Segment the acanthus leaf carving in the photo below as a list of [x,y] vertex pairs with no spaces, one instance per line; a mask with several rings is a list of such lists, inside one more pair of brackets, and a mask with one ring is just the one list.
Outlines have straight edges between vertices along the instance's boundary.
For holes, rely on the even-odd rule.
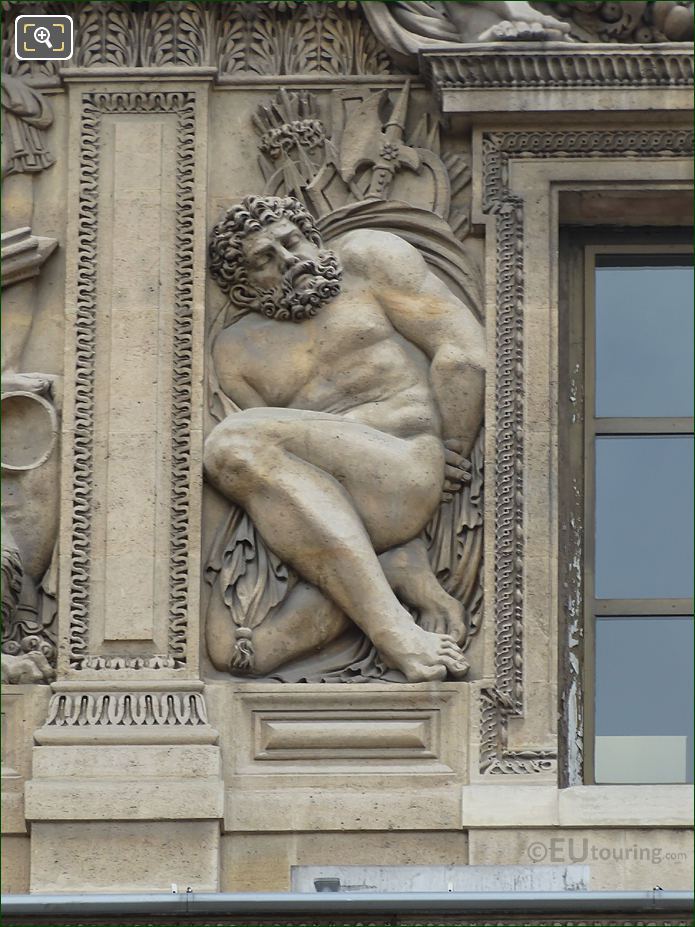
[[12,4],[11,14],[3,18],[3,69],[15,75],[25,75],[34,83],[56,82],[64,63],[60,62],[25,62],[14,58],[13,41],[14,16],[24,11],[65,12],[75,17],[76,49],[68,67],[217,67],[220,79],[232,75],[305,74],[347,75],[352,74],[389,74],[393,69],[389,57],[369,29],[359,4],[285,4],[246,2],[155,2],[138,9],[126,2],[87,0],[77,3]]

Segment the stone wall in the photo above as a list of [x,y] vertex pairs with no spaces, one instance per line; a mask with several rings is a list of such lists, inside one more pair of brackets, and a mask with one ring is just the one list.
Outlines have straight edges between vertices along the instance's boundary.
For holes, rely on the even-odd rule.
[[293,866],[524,866],[543,889],[539,865],[567,866],[575,840],[589,847],[587,888],[594,890],[688,889],[692,878],[689,786],[584,786],[578,668],[581,650],[563,583],[557,401],[565,378],[558,350],[558,245],[560,222],[584,223],[598,197],[607,223],[639,222],[633,194],[671,196],[662,224],[680,224],[691,168],[692,49],[677,29],[689,6],[663,3],[649,24],[622,8],[619,34],[572,3],[561,17],[536,4],[521,20],[498,4],[471,4],[465,22],[448,12],[425,24],[376,4],[339,3],[61,4],[75,18],[76,54],[65,62],[20,62],[11,52],[13,16],[38,7],[14,3],[5,21],[3,232],[3,623],[3,884],[9,892],[168,892],[172,883],[201,892],[289,891]]

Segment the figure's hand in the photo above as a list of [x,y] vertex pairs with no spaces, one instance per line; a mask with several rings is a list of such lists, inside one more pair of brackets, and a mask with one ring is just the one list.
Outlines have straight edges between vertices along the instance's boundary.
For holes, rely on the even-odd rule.
[[469,483],[471,479],[472,467],[470,460],[464,457],[462,453],[462,442],[454,440],[445,440],[444,444],[445,454],[445,476],[442,497],[443,501],[449,501],[453,498],[453,494],[459,491],[465,483]]
[[2,375],[1,384],[2,394],[17,391],[21,391],[52,398],[54,383],[59,378],[55,375],[42,373],[21,373],[9,372]]

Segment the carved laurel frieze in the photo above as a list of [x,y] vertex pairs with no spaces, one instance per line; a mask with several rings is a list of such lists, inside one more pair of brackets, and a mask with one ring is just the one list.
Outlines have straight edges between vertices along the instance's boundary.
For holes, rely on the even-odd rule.
[[[72,491],[72,523],[70,528],[69,659],[72,669],[141,669],[180,668],[186,664],[188,589],[188,521],[190,486],[193,288],[195,97],[189,92],[104,92],[83,94],[80,151],[77,290],[75,326],[75,361],[74,438]],[[102,116],[116,113],[170,113],[176,116],[175,264],[174,269],[173,355],[170,400],[171,405],[169,579],[168,647],[166,653],[115,656],[90,653],[90,614],[94,461],[97,289],[100,164]]]
[[526,774],[543,773],[554,768],[556,754],[553,750],[535,749],[512,751],[507,747],[508,720],[524,717],[523,669],[524,631],[524,352],[524,199],[509,189],[509,163],[511,159],[616,157],[645,158],[692,157],[693,137],[692,129],[642,130],[517,131],[484,133],[482,151],[483,211],[495,218],[496,262],[496,375],[495,398],[496,415],[495,508],[495,686],[481,692],[481,772],[487,774],[521,773]]

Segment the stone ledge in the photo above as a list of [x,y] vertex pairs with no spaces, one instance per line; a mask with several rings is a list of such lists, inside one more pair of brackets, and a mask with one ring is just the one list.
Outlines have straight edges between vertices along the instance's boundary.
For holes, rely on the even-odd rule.
[[77,781],[73,779],[56,779],[32,780],[26,784],[25,813],[28,821],[157,821],[218,819],[222,817],[224,804],[223,786],[220,780],[211,778],[200,781],[163,779],[130,781],[97,779]]
[[599,786],[579,786],[563,789],[537,784],[465,785],[462,790],[462,824],[463,828],[526,827],[651,827],[664,826],[687,827],[693,824],[693,792],[689,785]]
[[562,826],[693,826],[694,800],[692,785],[586,785],[573,787],[559,791],[558,800],[559,822]]
[[693,43],[662,43],[645,46],[620,44],[518,43],[499,43],[463,45],[447,50],[424,50],[420,52],[421,70],[439,93],[444,89],[510,89],[558,88],[689,87],[693,85]]
[[268,832],[316,831],[395,830],[460,830],[460,789],[455,786],[410,790],[369,790],[347,786],[341,789],[281,788],[269,790],[227,790],[225,809],[225,831]]

